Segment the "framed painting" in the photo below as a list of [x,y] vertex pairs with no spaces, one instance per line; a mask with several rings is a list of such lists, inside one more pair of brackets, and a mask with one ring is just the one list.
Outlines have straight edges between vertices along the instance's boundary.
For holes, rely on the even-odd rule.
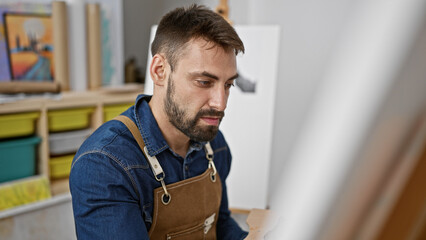
[[5,28],[6,43],[9,61],[10,72],[12,81],[32,81],[37,82],[44,81],[53,82],[54,77],[53,50],[53,38],[52,23],[50,15],[44,14],[12,13],[4,13],[3,16]]
[[[29,93],[60,92],[60,85],[55,76],[55,65],[58,69],[58,65],[54,63],[54,40],[53,36],[55,32],[52,19],[52,13],[49,6],[45,5],[31,5],[17,6],[12,5],[1,8],[1,20],[2,24],[1,39],[1,57],[2,67],[0,85],[0,93],[12,94],[15,93]],[[66,59],[68,54],[63,54],[59,60]],[[61,60],[59,66],[63,69]]]
[[[11,82],[11,76],[9,64],[9,59],[6,45],[5,26],[3,16],[3,14],[8,12],[19,13],[26,13],[47,14],[51,14],[51,1],[45,0],[40,0],[35,3],[17,2],[13,0],[2,0],[0,6],[0,83]],[[1,93],[3,89],[3,84],[0,89]],[[43,1],[45,3],[39,3]]]

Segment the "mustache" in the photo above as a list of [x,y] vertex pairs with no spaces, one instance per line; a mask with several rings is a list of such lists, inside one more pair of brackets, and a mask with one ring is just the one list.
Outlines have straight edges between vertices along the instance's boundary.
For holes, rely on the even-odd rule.
[[205,116],[214,116],[218,117],[223,118],[225,115],[224,111],[219,111],[212,109],[204,109],[200,110],[197,114],[197,118],[199,118]]

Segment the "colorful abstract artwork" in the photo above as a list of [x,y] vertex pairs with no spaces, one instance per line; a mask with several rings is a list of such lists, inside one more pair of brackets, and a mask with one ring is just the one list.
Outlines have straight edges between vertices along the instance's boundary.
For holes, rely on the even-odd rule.
[[0,6],[0,82],[11,82],[11,78],[9,58],[6,43],[6,37],[4,21],[3,17],[4,13],[10,12],[17,13],[22,13],[51,14],[51,4],[32,3],[17,2],[13,3],[1,3]]
[[6,47],[8,54],[11,79],[21,81],[30,81],[34,82],[41,81],[53,81],[54,72],[53,55],[53,42],[51,16],[44,14],[36,14],[14,13],[7,12],[3,14],[3,20],[5,28]]

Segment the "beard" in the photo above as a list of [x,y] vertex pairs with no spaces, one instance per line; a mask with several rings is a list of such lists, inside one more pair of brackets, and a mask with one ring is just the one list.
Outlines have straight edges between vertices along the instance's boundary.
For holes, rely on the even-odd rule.
[[193,117],[191,117],[188,109],[183,106],[179,106],[179,105],[174,98],[175,96],[175,91],[174,82],[169,75],[168,82],[167,95],[164,101],[164,109],[168,117],[169,122],[175,127],[191,139],[191,140],[200,142],[211,141],[217,134],[219,127],[211,125],[207,126],[201,126],[197,125],[201,117],[206,116],[215,116],[220,117],[219,125],[224,115],[224,111],[217,111],[213,109],[202,109]]

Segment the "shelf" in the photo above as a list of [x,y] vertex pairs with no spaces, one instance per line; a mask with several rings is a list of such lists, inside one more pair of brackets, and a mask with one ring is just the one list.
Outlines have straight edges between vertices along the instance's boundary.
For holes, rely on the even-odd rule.
[[71,197],[70,193],[65,193],[60,195],[54,196],[48,199],[28,204],[9,209],[8,210],[0,211],[0,220],[4,219],[21,214],[42,209],[47,208],[51,206],[60,204],[62,203],[71,201]]
[[44,103],[44,99],[42,98],[39,98],[35,99],[28,99],[17,101],[18,102],[6,103],[0,104],[0,114],[7,114],[25,112],[38,111],[42,108]]
[[[73,92],[65,92],[59,95],[59,99],[40,96],[41,97],[33,97],[9,103],[4,103],[0,104],[0,114],[4,114],[33,111],[39,111],[44,108],[49,110],[58,109],[77,107],[96,106],[100,104],[115,104],[132,102],[136,99],[137,95],[141,94],[143,89],[143,85],[135,85],[134,87],[130,88],[117,87],[116,92],[111,89],[102,89],[95,91]],[[126,89],[124,90],[119,90],[119,89]]]
[[37,171],[36,175],[44,175],[48,177],[50,181],[50,187],[52,195],[56,196],[69,193],[68,178],[54,179],[50,179],[49,163],[50,159],[49,142],[49,120],[48,115],[50,111],[53,111],[66,109],[88,107],[93,107],[93,112],[89,115],[90,121],[89,129],[93,131],[98,127],[104,123],[104,107],[109,105],[129,103],[134,103],[138,95],[142,93],[143,85],[128,86],[115,88],[107,88],[94,91],[76,92],[64,92],[53,98],[47,98],[42,96],[38,97],[32,97],[14,102],[0,104],[0,115],[28,112],[38,112],[39,116],[35,122],[35,134],[42,139],[38,147],[37,166]]
[[61,194],[68,193],[69,191],[69,178],[62,178],[64,179],[59,179],[51,180],[51,191],[53,196],[59,195]]

